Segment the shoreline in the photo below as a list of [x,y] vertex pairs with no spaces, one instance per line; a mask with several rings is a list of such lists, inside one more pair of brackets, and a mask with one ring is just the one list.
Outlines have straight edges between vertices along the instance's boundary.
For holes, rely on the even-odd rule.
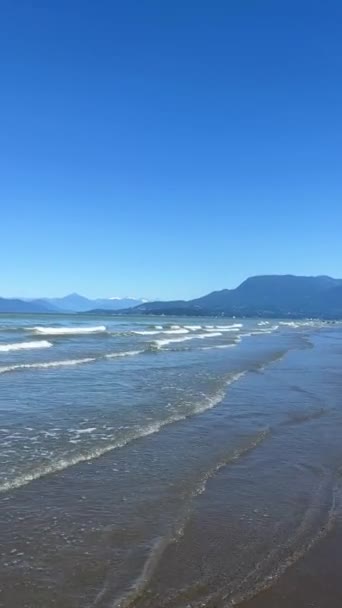
[[342,580],[341,576],[342,566],[342,529],[341,522],[338,522],[331,531],[314,546],[300,559],[286,570],[282,576],[269,588],[260,592],[252,598],[239,604],[240,608],[342,608]]

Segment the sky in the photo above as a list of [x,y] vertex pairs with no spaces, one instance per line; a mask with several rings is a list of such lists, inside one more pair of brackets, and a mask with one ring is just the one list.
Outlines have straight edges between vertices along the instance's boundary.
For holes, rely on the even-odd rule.
[[341,1],[294,0],[205,0],[90,0],[1,0],[0,33],[0,295],[7,297],[59,296],[75,291],[91,297],[134,296],[165,299],[197,297],[216,289],[234,287],[250,275],[276,273],[342,276],[342,5]]

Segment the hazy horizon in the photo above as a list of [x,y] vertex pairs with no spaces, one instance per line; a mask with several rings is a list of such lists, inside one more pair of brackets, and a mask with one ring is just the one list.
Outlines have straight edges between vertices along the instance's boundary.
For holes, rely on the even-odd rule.
[[[150,302],[154,300],[164,300],[167,298],[161,298],[157,296],[152,298],[146,298],[143,296],[128,296],[130,295],[116,296],[96,295],[92,296],[72,290],[72,292],[59,295],[47,295],[41,294],[32,297],[24,295],[18,296],[5,295],[0,292],[0,298],[16,299],[20,299],[28,301],[32,301],[38,299],[55,300],[62,299],[73,296],[79,296],[93,301],[98,300],[138,300],[144,302]],[[282,275],[274,275],[277,276],[295,276],[304,278],[307,276],[314,278],[326,277],[335,280],[340,280],[339,277],[333,277],[330,275],[325,274],[319,275],[298,275],[289,272]],[[216,289],[211,290],[213,291],[218,291],[226,289],[236,289],[241,283],[250,278],[261,275],[259,274],[252,277],[245,277],[243,281],[233,286],[226,286]],[[178,297],[168,298],[171,300],[185,300],[196,299],[196,297],[200,297],[212,292],[204,292],[192,298]]]

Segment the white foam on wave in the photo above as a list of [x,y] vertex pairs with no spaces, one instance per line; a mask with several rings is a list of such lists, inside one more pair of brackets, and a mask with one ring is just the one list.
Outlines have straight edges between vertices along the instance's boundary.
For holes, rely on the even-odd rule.
[[185,328],[180,328],[176,329],[172,329],[150,330],[136,330],[132,331],[133,334],[138,335],[152,335],[165,334],[170,335],[185,334],[189,333],[189,330]]
[[32,328],[28,328],[34,333],[40,335],[57,335],[55,336],[64,335],[78,335],[89,334],[104,333],[107,331],[105,326],[85,327],[49,327],[37,326]]
[[125,351],[105,354],[105,355],[98,357],[88,357],[84,358],[63,360],[55,361],[31,363],[16,364],[0,367],[0,374],[10,372],[31,369],[44,369],[73,366],[99,361],[106,359],[134,356],[141,354],[146,351],[140,350],[134,351]]
[[239,323],[233,323],[235,324],[227,325],[226,325],[205,326],[205,331],[211,332],[215,331],[226,332],[236,332],[240,330],[243,326],[243,324]]
[[109,353],[105,355],[105,358],[113,358],[122,357],[135,356],[144,353],[144,351],[142,350],[137,350],[133,351],[125,351],[119,352]]
[[157,335],[163,332],[156,330],[136,330],[131,332],[136,335]]
[[209,334],[210,333],[217,331],[224,332],[224,333],[229,332],[237,332],[241,329],[237,327],[216,326],[212,328],[205,328],[205,332],[206,330]]
[[235,347],[237,344],[237,342],[233,342],[235,343],[227,344],[215,345],[211,346],[207,346],[201,347],[201,350],[206,350],[221,349],[225,349]]
[[41,340],[39,341],[21,342],[4,344],[0,344],[0,352],[7,352],[21,350],[39,349],[44,348],[48,348],[53,346],[52,343],[45,340]]
[[[43,465],[36,469],[18,476],[12,480],[6,481],[0,485],[0,494],[23,486],[42,477],[64,470],[80,463],[96,459],[109,452],[123,447],[136,440],[158,432],[165,426],[188,418],[201,413],[218,405],[225,398],[226,392],[223,388],[212,396],[203,395],[203,401],[198,404],[191,412],[175,414],[173,417],[152,423],[144,427],[138,429],[129,436],[118,441],[115,441],[104,446],[98,447],[86,453],[80,453],[60,458],[49,464]],[[232,375],[228,378],[225,384],[227,386],[239,380],[247,372],[243,371]],[[87,432],[92,432],[96,429],[92,428]]]
[[202,326],[198,325],[185,325],[184,328],[190,331],[198,331],[203,329]]
[[96,358],[92,357],[87,357],[89,358],[75,359],[55,361],[36,363],[17,364],[1,367],[0,368],[0,374],[8,372],[23,370],[28,369],[45,369],[61,367],[66,366],[72,366],[96,361]]
[[186,336],[182,338],[169,339],[165,339],[155,340],[154,343],[158,348],[161,348],[170,344],[177,343],[194,340],[195,339],[207,339],[209,338],[218,337],[222,335],[222,333],[218,332],[211,332],[213,333],[199,334],[194,334],[190,336]]
[[273,325],[275,326],[268,327],[264,329],[257,329],[253,331],[249,332],[242,333],[239,337],[242,338],[254,336],[261,336],[266,334],[270,334],[279,329],[279,325]]
[[262,333],[265,334],[269,333],[273,333],[275,331],[279,329],[279,325],[273,325],[271,327],[259,330],[261,334]]
[[185,334],[189,333],[189,330],[184,327],[182,328],[180,327],[176,328],[175,326],[175,328],[168,330],[164,330],[160,333],[167,334]]

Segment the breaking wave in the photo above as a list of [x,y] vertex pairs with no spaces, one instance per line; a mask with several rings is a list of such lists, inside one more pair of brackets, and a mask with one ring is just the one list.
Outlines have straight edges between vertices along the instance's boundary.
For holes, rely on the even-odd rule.
[[6,352],[22,350],[48,348],[54,345],[46,340],[39,340],[41,341],[20,342],[4,344],[0,344],[0,352]]
[[7,366],[0,367],[0,374],[10,372],[28,369],[45,369],[61,367],[66,366],[72,366],[96,361],[96,358],[92,357],[86,357],[88,358],[72,359],[66,360],[35,363],[19,364],[15,364]]
[[85,327],[49,327],[37,326],[32,328],[29,328],[34,334],[52,336],[75,335],[92,334],[105,333],[107,330],[105,326]]
[[170,424],[184,420],[214,407],[220,403],[224,398],[226,394],[226,387],[231,384],[239,380],[247,371],[247,370],[231,375],[225,383],[225,387],[218,391],[214,396],[208,396],[204,395],[202,400],[190,411],[177,413],[169,418],[157,421],[137,429],[132,432],[125,437],[116,440],[106,445],[97,447],[89,451],[68,456],[58,458],[54,461],[40,466],[33,470],[17,476],[15,479],[6,481],[0,485],[0,493],[16,489],[40,478],[66,469],[80,463],[96,459],[107,453],[125,446],[131,442],[158,432],[164,427]]
[[154,344],[157,348],[161,348],[170,344],[183,342],[196,339],[206,339],[214,337],[218,337],[222,335],[222,333],[218,332],[211,332],[213,333],[199,334],[194,334],[190,336],[186,336],[182,338],[168,339],[164,339],[156,340],[155,339]]

